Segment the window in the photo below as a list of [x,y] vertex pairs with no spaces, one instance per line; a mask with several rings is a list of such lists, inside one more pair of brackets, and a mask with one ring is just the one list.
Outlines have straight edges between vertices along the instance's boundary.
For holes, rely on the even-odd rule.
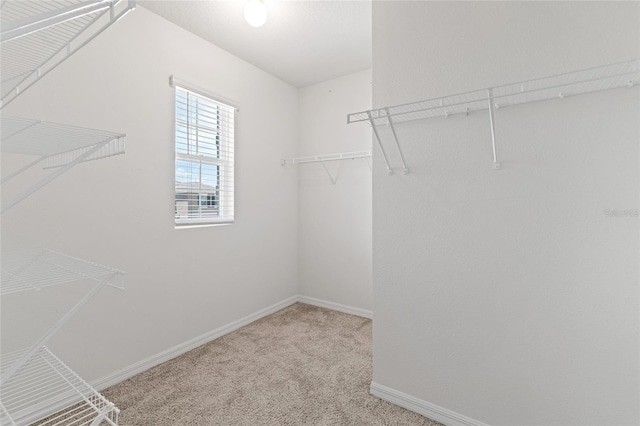
[[184,88],[176,84],[172,84],[175,88],[175,226],[221,223],[232,223],[234,219],[234,118],[235,108],[203,95]]

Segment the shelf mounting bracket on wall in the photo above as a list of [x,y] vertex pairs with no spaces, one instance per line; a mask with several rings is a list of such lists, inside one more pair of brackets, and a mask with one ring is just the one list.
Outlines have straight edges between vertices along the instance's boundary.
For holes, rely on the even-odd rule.
[[392,175],[394,170],[390,167],[386,153],[380,139],[376,125],[370,111],[367,112],[369,122],[374,133],[376,141],[379,147],[386,165],[388,175]]
[[495,108],[493,96],[493,90],[488,88],[488,95],[489,115],[491,132],[492,138],[493,160],[493,168],[496,170],[500,169],[500,164],[498,160],[496,140],[495,125]]
[[389,112],[388,108],[384,108],[386,113],[389,126],[390,126],[393,137],[394,142],[401,160],[403,169],[403,174],[408,174],[409,170],[406,165],[404,157],[398,140],[392,118]]
[[336,184],[338,175],[336,173],[336,177],[334,178],[331,174],[324,161],[321,161],[321,163],[326,172],[330,179],[333,185],[335,185]]

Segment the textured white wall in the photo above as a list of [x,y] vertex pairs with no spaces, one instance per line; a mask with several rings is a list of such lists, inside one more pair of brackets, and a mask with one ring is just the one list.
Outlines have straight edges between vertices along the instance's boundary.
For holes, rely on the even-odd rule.
[[[297,173],[281,173],[280,158],[294,156],[297,150],[298,90],[144,9],[139,7],[15,101],[4,113],[127,133],[127,155],[81,164],[2,216],[3,249],[19,246],[45,247],[126,270],[127,291],[104,289],[55,339],[52,345],[60,356],[89,380],[96,379],[297,294]],[[167,84],[170,74],[236,101],[240,108],[236,124],[236,224],[226,226],[175,230],[173,220],[173,142],[174,90]],[[5,155],[2,166],[6,171],[16,166]]]
[[[299,288],[302,295],[371,311],[372,299],[372,244],[371,239],[372,225],[371,171],[365,159],[324,163],[337,180],[334,186],[321,163],[298,165],[299,181],[298,199],[299,265]],[[347,125],[346,116],[351,112],[371,109],[371,70],[366,70],[300,89],[299,98],[300,117],[299,126],[299,156],[309,156],[366,150],[371,150],[371,130],[365,126]]]
[[[607,217],[606,209],[638,209],[639,110],[638,87],[500,110],[495,120],[503,170],[493,172],[487,113],[397,126],[411,174],[386,176],[380,155],[374,159],[373,194],[374,311],[374,382],[492,425],[631,425],[639,422],[638,217]],[[376,108],[590,67],[639,57],[639,2],[374,2],[373,101]]]

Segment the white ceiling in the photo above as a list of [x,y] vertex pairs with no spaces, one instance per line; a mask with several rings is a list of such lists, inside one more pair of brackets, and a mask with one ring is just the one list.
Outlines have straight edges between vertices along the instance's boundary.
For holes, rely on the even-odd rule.
[[300,1],[266,0],[268,19],[263,27],[253,28],[244,19],[244,0],[171,0],[139,0],[138,4],[288,83],[297,87],[303,87],[371,67],[372,28],[371,1]]

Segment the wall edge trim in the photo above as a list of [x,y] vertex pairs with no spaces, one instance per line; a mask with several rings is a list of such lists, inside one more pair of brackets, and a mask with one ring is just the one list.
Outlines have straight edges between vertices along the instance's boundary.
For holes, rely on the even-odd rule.
[[373,312],[370,310],[363,309],[323,300],[301,295],[298,298],[298,302],[315,306],[349,314],[366,318],[373,319]]
[[370,393],[374,396],[391,403],[402,407],[448,426],[489,426],[480,421],[468,417],[437,405],[417,398],[380,384],[372,382],[370,386]]
[[298,302],[298,296],[292,296],[290,297],[242,318],[174,346],[128,366],[100,378],[91,383],[96,390],[101,391],[158,365],[174,358],[207,343],[232,332],[242,327],[294,304]]
[[115,385],[162,363],[170,360],[200,346],[232,332],[259,319],[292,305],[298,302],[366,318],[373,319],[372,311],[300,295],[290,297],[242,318],[174,346],[98,379],[91,383],[96,390],[101,391],[111,386]]

